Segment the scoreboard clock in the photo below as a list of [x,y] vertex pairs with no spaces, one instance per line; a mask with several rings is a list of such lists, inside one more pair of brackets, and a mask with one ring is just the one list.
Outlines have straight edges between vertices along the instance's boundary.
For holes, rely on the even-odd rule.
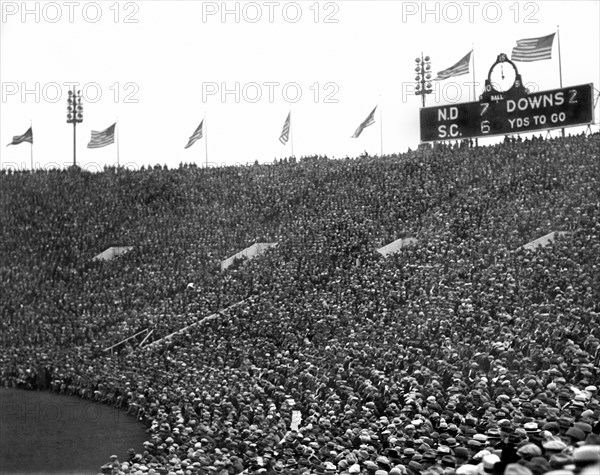
[[515,63],[508,59],[507,55],[502,52],[497,58],[489,70],[488,77],[485,82],[485,88],[483,93],[480,97],[480,102],[500,101],[512,97],[521,96],[527,94],[528,90],[523,86],[523,82],[521,76]]

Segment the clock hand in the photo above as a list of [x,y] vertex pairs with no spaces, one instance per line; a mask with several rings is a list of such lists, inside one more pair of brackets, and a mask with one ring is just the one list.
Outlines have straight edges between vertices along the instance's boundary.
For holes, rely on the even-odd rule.
[[501,65],[501,76],[504,81],[505,78],[503,70],[503,65]]

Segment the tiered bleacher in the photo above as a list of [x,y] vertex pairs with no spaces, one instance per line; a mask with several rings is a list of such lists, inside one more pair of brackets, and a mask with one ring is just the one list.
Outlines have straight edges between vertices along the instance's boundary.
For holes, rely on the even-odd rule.
[[[187,164],[171,171],[159,166],[138,171],[111,168],[96,174],[76,170],[0,173],[0,347],[0,379],[6,387],[49,390],[123,408],[148,426],[147,442],[108,462],[104,474],[232,475],[236,474],[501,475],[597,475],[600,468],[600,135],[594,134],[481,147],[441,147],[385,157],[335,160],[318,157],[274,165],[205,169]],[[221,261],[256,243],[279,243],[258,257],[220,272]],[[125,243],[133,249],[109,261],[92,259],[107,248]],[[415,241],[384,258],[377,250],[408,235]],[[521,246],[557,230],[569,233],[528,250]],[[103,351],[127,339],[113,354]],[[128,337],[152,333],[147,341]]]

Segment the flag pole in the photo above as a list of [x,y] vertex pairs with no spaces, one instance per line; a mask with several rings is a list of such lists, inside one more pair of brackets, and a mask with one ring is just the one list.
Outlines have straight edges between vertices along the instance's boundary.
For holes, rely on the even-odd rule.
[[120,168],[120,163],[119,144],[119,135],[120,135],[118,131],[118,117],[117,115],[116,122],[115,130],[116,134],[116,141],[117,161],[117,169]]
[[[560,88],[564,87],[563,86],[562,77],[562,68],[561,53],[560,42],[559,25],[557,25],[557,30],[558,50],[559,68],[559,72]],[[565,135],[565,130],[563,127],[561,130],[562,137],[566,136]]]
[[380,158],[383,157],[383,125],[381,101],[381,94],[379,95],[380,121]]
[[563,86],[562,79],[562,68],[561,53],[560,42],[559,25],[557,25],[557,29],[558,49],[559,69],[560,88],[564,87]]
[[[32,132],[32,140],[30,146],[30,150],[31,168],[32,172],[34,171],[34,167],[33,150],[33,130]],[[32,121],[30,121],[30,128],[32,131]]]
[[293,130],[291,122],[291,118],[292,104],[290,103],[289,113],[290,117],[290,122],[289,127],[290,137],[291,153],[291,157],[294,157],[293,138]]
[[472,42],[472,51],[473,71],[473,101],[477,101],[476,94],[475,75],[475,60],[474,45]]
[[74,119],[73,124],[73,166],[75,169],[76,165],[76,122]]
[[208,170],[208,139],[207,126],[206,117],[206,113],[205,111],[204,118],[204,125],[205,145],[205,165]]

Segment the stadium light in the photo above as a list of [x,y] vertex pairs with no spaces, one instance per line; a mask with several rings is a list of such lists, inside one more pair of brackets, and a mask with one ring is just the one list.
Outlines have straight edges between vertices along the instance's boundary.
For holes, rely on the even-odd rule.
[[67,103],[68,101],[67,112],[67,123],[73,124],[73,166],[76,167],[76,125],[83,122],[83,108],[81,96],[81,91],[77,91],[74,89],[68,91],[68,96]]
[[425,101],[426,95],[432,93],[433,91],[432,85],[430,81],[432,76],[430,75],[431,67],[430,56],[424,56],[422,52],[420,57],[415,58],[415,70],[418,74],[415,78],[417,82],[414,95],[421,96],[422,102],[422,107],[425,107]]

